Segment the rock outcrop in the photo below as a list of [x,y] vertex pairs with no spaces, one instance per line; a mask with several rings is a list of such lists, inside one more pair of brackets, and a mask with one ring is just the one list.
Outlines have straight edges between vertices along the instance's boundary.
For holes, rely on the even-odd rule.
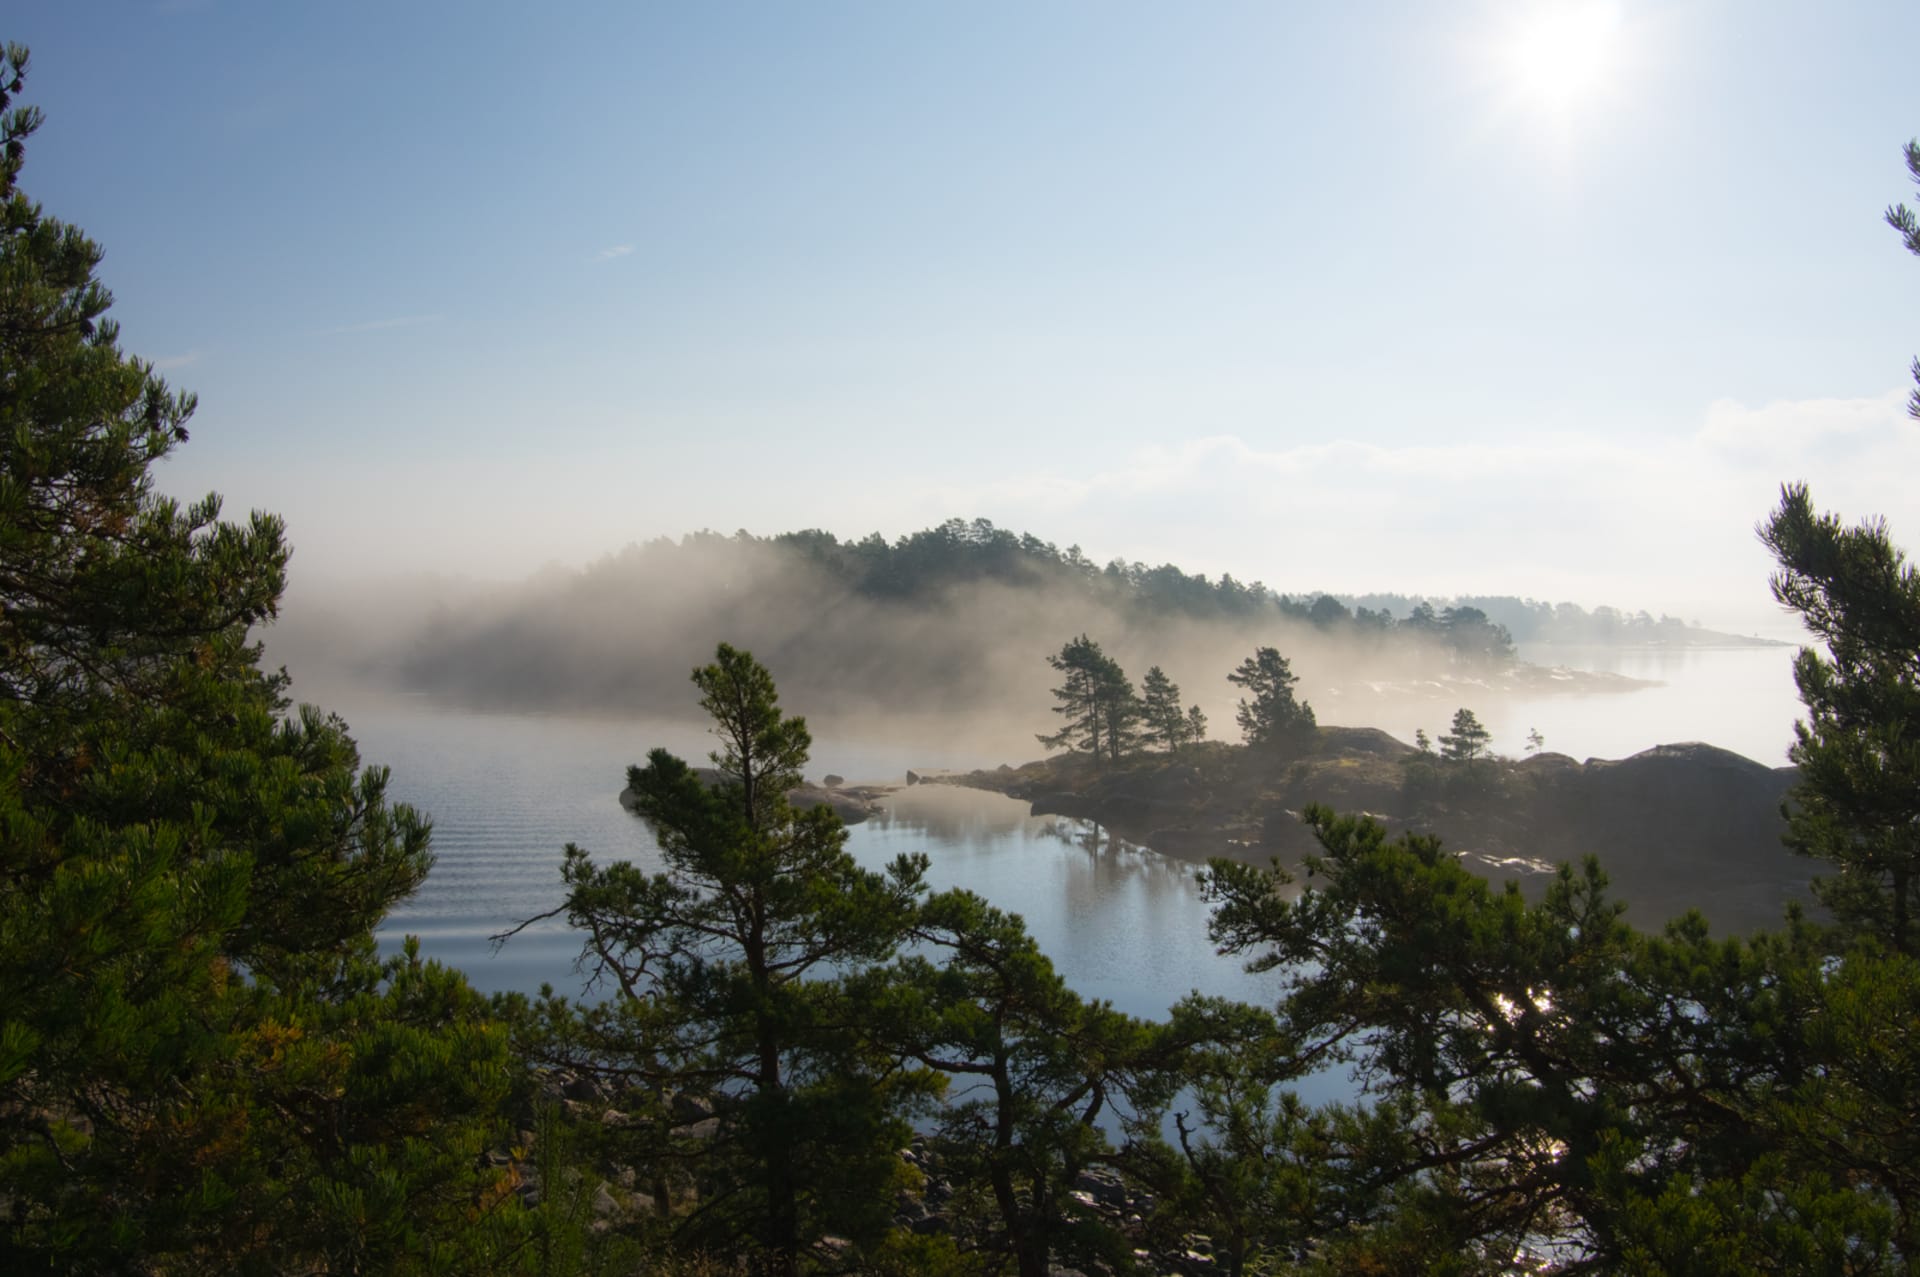
[[1157,756],[1104,772],[1080,756],[933,779],[1003,792],[1030,801],[1034,813],[1084,818],[1169,855],[1291,862],[1317,849],[1298,813],[1310,803],[1375,817],[1391,830],[1433,832],[1489,878],[1517,878],[1530,894],[1542,892],[1557,863],[1597,856],[1636,925],[1654,926],[1697,906],[1720,931],[1776,925],[1788,903],[1809,901],[1808,883],[1820,867],[1786,850],[1781,806],[1797,775],[1792,768],[1771,768],[1725,750],[1699,743],[1663,745],[1625,759],[1578,761],[1561,754],[1449,764],[1374,729],[1322,728],[1312,754],[1284,759],[1263,758],[1238,747],[1210,743],[1174,758]]

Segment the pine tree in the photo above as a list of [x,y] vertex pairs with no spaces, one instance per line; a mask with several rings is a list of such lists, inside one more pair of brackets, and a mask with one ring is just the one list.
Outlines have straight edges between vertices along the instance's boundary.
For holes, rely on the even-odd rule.
[[1807,711],[1789,753],[1801,771],[1788,814],[1788,841],[1797,851],[1834,862],[1840,874],[1819,884],[1820,897],[1849,928],[1877,934],[1905,953],[1915,952],[1914,915],[1920,907],[1920,577],[1878,519],[1847,529],[1834,515],[1816,515],[1804,484],[1784,487],[1780,505],[1759,533],[1780,564],[1771,584],[1776,600],[1796,611],[1825,648],[1804,648],[1795,660],[1795,678]]
[[1310,704],[1295,699],[1294,689],[1298,681],[1287,660],[1271,647],[1260,647],[1227,677],[1229,681],[1252,695],[1239,701],[1236,718],[1249,748],[1274,750],[1297,747],[1311,740],[1317,724]]
[[1187,737],[1188,721],[1181,705],[1181,691],[1157,664],[1147,671],[1142,684],[1142,719],[1145,725],[1143,735],[1149,742],[1158,744],[1170,753],[1178,749]]
[[1063,683],[1051,691],[1057,703],[1053,710],[1067,719],[1059,733],[1038,735],[1039,742],[1048,749],[1083,749],[1099,764],[1118,763],[1138,745],[1142,703],[1120,665],[1104,653],[1099,644],[1083,633],[1046,659],[1053,668],[1064,675]]
[[1484,754],[1491,736],[1470,709],[1460,708],[1452,719],[1452,731],[1439,737],[1442,756],[1450,761],[1469,765]]
[[1195,993],[1173,1006],[1165,1033],[1182,1048],[1172,1067],[1179,1103],[1170,1116],[1175,1140],[1165,1140],[1165,1122],[1133,1123],[1118,1161],[1130,1178],[1146,1187],[1159,1202],[1156,1222],[1168,1233],[1205,1234],[1212,1242],[1211,1270],[1229,1277],[1245,1277],[1268,1270],[1263,1257],[1307,1251],[1326,1227],[1314,1215],[1298,1146],[1309,1146],[1324,1124],[1323,1115],[1307,1108],[1289,1085],[1303,1072],[1271,1011]]
[[1184,732],[1184,738],[1187,743],[1196,744],[1205,741],[1208,728],[1208,718],[1197,703],[1188,707]]
[[1023,922],[964,890],[953,890],[927,900],[915,930],[927,952],[905,960],[893,978],[907,1012],[893,1026],[910,1056],[957,1079],[956,1096],[942,1109],[935,1135],[944,1173],[970,1198],[967,1215],[998,1220],[998,1238],[988,1238],[989,1248],[1010,1252],[1020,1277],[1046,1277],[1056,1257],[1088,1271],[1126,1265],[1131,1246],[1091,1208],[1072,1196],[1080,1171],[1111,1154],[1102,1119],[1117,1109],[1151,1109],[1149,1072],[1170,1046],[1152,1027],[1071,991],[1025,930]]
[[1142,737],[1140,725],[1144,714],[1141,699],[1120,665],[1111,658],[1104,658],[1100,668],[1098,682],[1098,703],[1103,725],[1107,763],[1117,765],[1139,748]]
[[1065,643],[1060,651],[1047,657],[1049,665],[1064,676],[1062,683],[1051,692],[1057,703],[1052,709],[1066,719],[1058,733],[1038,735],[1039,742],[1049,750],[1062,748],[1083,750],[1099,760],[1103,755],[1105,718],[1101,706],[1102,669],[1107,659],[1097,643],[1083,634]]
[[[1788,843],[1806,855],[1832,860],[1840,874],[1816,885],[1822,899],[1848,929],[1878,934],[1904,953],[1916,952],[1915,913],[1920,907],[1920,580],[1881,520],[1868,520],[1849,530],[1833,515],[1816,515],[1806,485],[1785,485],[1780,506],[1758,531],[1780,566],[1771,583],[1776,600],[1797,612],[1827,651],[1806,647],[1795,660],[1795,677],[1808,717],[1798,724],[1790,756],[1801,770],[1790,809]],[[1910,252],[1920,257],[1920,219],[1905,205],[1893,205],[1884,215]],[[1904,154],[1908,174],[1920,185],[1920,142],[1908,142]],[[1920,389],[1909,403],[1910,414],[1920,419]],[[1919,358],[1912,371],[1920,384]]]
[[[1885,220],[1900,236],[1904,245],[1910,253],[1920,257],[1920,217],[1903,204],[1889,206],[1885,214]],[[1920,139],[1908,143],[1904,150],[1905,165],[1909,175],[1916,185],[1920,187]],[[1920,389],[1916,388],[1910,395],[1908,405],[1910,416],[1920,420]],[[1912,362],[1911,370],[1916,386],[1920,387],[1920,357]]]
[[0,1262],[8,1271],[411,1271],[426,1265],[503,1268],[514,1213],[500,1173],[477,1168],[506,1079],[504,1041],[462,978],[411,956],[379,962],[371,929],[428,872],[428,823],[385,798],[386,772],[363,768],[341,721],[310,709],[290,713],[284,676],[263,673],[248,628],[276,614],[288,559],[279,519],[257,513],[244,526],[221,522],[214,496],[185,508],[154,495],[151,468],[185,440],[194,402],[119,348],[95,244],[45,213],[16,187],[38,111],[14,106],[28,55],[13,45],[0,58],[0,829],[0,1178],[8,1203]]
[[610,1075],[654,1090],[712,1100],[718,1133],[647,1146],[648,1155],[700,1166],[709,1190],[700,1210],[678,1222],[685,1239],[715,1253],[751,1252],[765,1272],[798,1273],[804,1253],[828,1233],[869,1241],[885,1230],[901,1169],[895,1153],[911,1136],[900,1108],[934,1084],[927,1075],[900,1070],[860,1029],[874,1017],[857,1003],[861,970],[890,960],[912,921],[927,858],[902,856],[884,876],[861,869],[845,849],[845,826],[828,806],[794,809],[785,794],[799,784],[812,739],[803,719],[782,713],[771,676],[749,653],[721,644],[714,662],[692,674],[722,747],[709,756],[716,772],[705,776],[662,748],[628,773],[629,787],[660,845],[666,871],[649,876],[627,861],[599,867],[577,846],[566,849],[564,914],[584,935],[581,966],[614,997],[580,1012],[591,1055]]

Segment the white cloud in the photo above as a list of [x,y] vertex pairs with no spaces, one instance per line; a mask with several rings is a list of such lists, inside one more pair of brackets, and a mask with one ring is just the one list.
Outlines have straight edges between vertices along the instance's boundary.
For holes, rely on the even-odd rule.
[[197,363],[203,358],[205,352],[199,349],[194,349],[182,354],[154,359],[150,361],[156,370],[165,371],[181,368]]
[[610,260],[630,255],[634,252],[635,246],[630,243],[622,243],[603,248],[596,253],[596,260]]
[[1826,399],[1775,402],[1755,409],[1729,399],[1718,400],[1708,408],[1706,424],[1698,436],[1704,445],[1726,455],[1756,458],[1783,457],[1852,442],[1885,441],[1891,432],[1909,433],[1913,427],[1903,425],[1906,390],[1896,389],[1882,396],[1854,399]]
[[1153,447],[1087,474],[1020,473],[986,484],[949,486],[937,508],[1076,540],[1092,553],[1262,578],[1275,588],[1513,593],[1724,618],[1726,624],[1761,624],[1774,614],[1765,583],[1768,563],[1752,528],[1774,506],[1781,482],[1806,481],[1819,505],[1852,520],[1876,513],[1890,518],[1896,535],[1920,544],[1920,495],[1908,480],[1920,470],[1920,430],[1904,414],[1904,390],[1866,398],[1815,400],[1751,408],[1730,400],[1711,404],[1695,433],[1653,441],[1573,435],[1498,443],[1466,442],[1391,446],[1346,439],[1262,449],[1235,435],[1214,435]]

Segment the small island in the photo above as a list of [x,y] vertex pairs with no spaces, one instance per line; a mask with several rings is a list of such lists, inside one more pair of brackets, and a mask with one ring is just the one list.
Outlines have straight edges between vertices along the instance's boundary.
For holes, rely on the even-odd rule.
[[1291,757],[1263,756],[1245,747],[1210,741],[1173,755],[1138,756],[1117,767],[1099,767],[1084,753],[972,772],[911,772],[909,781],[977,787],[1031,802],[1033,814],[1085,818],[1158,852],[1200,862],[1216,857],[1296,865],[1318,846],[1299,814],[1314,803],[1370,816],[1391,831],[1438,834],[1474,871],[1493,879],[1516,878],[1536,898],[1560,863],[1598,855],[1636,925],[1654,926],[1697,906],[1718,930],[1739,931],[1775,923],[1790,901],[1806,901],[1814,865],[1785,848],[1781,804],[1798,775],[1793,767],[1772,768],[1701,742],[1663,745],[1620,760],[1578,759],[1543,751],[1521,759],[1478,757],[1465,764],[1419,749],[1373,728],[1322,727],[1308,750]]
[[1320,726],[1287,657],[1262,646],[1226,676],[1244,694],[1235,713],[1243,744],[1210,740],[1207,716],[1155,665],[1138,688],[1099,643],[1083,633],[1047,659],[1062,681],[1051,691],[1060,730],[1037,737],[1057,758],[964,773],[908,773],[908,781],[968,785],[1027,800],[1035,813],[1092,819],[1126,839],[1178,857],[1297,864],[1317,846],[1301,817],[1311,806],[1364,814],[1390,832],[1436,835],[1485,877],[1514,878],[1536,899],[1560,863],[1599,857],[1637,924],[1655,925],[1697,907],[1720,929],[1743,930],[1773,923],[1790,903],[1807,899],[1810,866],[1783,846],[1782,804],[1798,777],[1794,768],[1771,768],[1718,747],[1695,742],[1662,745],[1620,760],[1585,760],[1547,751],[1536,733],[1522,759],[1495,756],[1476,714],[1462,706],[1437,742],[1419,732],[1410,744],[1375,728]]

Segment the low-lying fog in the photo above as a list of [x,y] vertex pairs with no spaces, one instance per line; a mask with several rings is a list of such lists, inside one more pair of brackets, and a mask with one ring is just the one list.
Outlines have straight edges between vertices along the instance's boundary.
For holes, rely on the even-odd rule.
[[[779,543],[711,537],[631,548],[578,572],[552,571],[509,587],[429,579],[294,589],[278,622],[264,633],[270,661],[288,666],[297,698],[346,707],[405,691],[467,708],[622,717],[698,718],[687,674],[723,640],[750,650],[773,671],[788,710],[808,715],[823,759],[836,739],[914,766],[988,766],[1041,756],[1035,734],[1056,729],[1047,656],[1084,631],[1137,681],[1158,664],[1208,716],[1214,739],[1238,740],[1229,672],[1261,643],[1282,651],[1323,724],[1379,727],[1404,740],[1444,732],[1455,709],[1469,706],[1493,732],[1495,751],[1518,756],[1536,729],[1548,748],[1583,757],[1619,757],[1664,741],[1703,740],[1779,766],[1798,710],[1787,647],[1521,645],[1519,669],[1467,658],[1406,631],[1317,626],[1258,607],[1241,616],[1143,607],[1137,597],[1100,586],[1066,588],[1046,577],[949,581],[931,571],[885,595]],[[1526,664],[1591,672],[1593,676],[1551,676]]]

